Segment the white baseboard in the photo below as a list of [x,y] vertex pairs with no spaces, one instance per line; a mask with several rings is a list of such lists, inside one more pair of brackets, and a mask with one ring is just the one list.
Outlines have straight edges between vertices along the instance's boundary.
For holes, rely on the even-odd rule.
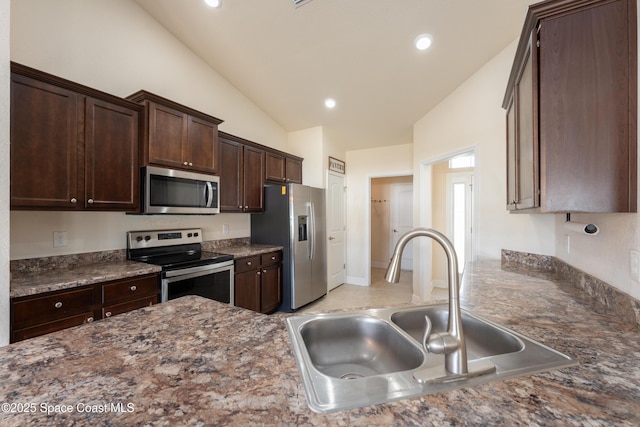
[[369,284],[366,278],[353,276],[347,276],[345,282],[345,283],[353,285],[364,286],[369,286]]

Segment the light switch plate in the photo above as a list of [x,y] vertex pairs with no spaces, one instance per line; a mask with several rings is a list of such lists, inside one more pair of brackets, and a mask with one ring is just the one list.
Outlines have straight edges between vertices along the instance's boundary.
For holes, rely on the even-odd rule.
[[640,251],[634,250],[630,250],[630,274],[632,279],[640,283]]

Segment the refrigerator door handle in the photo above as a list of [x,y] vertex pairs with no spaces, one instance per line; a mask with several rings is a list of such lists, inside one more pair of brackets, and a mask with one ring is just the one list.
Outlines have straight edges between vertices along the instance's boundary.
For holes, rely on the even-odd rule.
[[308,214],[310,225],[309,224],[310,229],[308,241],[309,249],[309,259],[314,259],[315,253],[315,217],[314,206],[312,202],[308,202],[307,205]]

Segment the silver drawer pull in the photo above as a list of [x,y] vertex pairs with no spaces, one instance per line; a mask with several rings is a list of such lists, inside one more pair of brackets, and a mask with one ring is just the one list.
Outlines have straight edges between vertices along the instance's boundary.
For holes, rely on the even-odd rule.
[[250,261],[245,264],[249,265],[252,265],[252,262]]
[[63,305],[64,304],[60,301],[59,301],[55,303],[54,306],[54,307],[58,309],[62,307]]
[[130,289],[132,292],[137,290],[137,286],[136,285],[132,285],[130,288]]
[[105,313],[105,317],[107,317],[107,318],[112,316],[112,314],[110,311]]
[[90,318],[87,318],[86,322],[88,323],[92,323],[94,320],[94,318],[92,317],[88,317]]
[[271,259],[274,260],[277,258],[274,256],[272,256]]

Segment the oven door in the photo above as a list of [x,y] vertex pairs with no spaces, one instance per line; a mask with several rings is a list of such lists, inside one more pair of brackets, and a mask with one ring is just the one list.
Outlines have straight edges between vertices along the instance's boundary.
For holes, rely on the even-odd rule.
[[225,262],[166,271],[162,273],[161,292],[161,303],[166,301],[188,295],[196,295],[222,302],[234,305],[234,262],[231,260]]

